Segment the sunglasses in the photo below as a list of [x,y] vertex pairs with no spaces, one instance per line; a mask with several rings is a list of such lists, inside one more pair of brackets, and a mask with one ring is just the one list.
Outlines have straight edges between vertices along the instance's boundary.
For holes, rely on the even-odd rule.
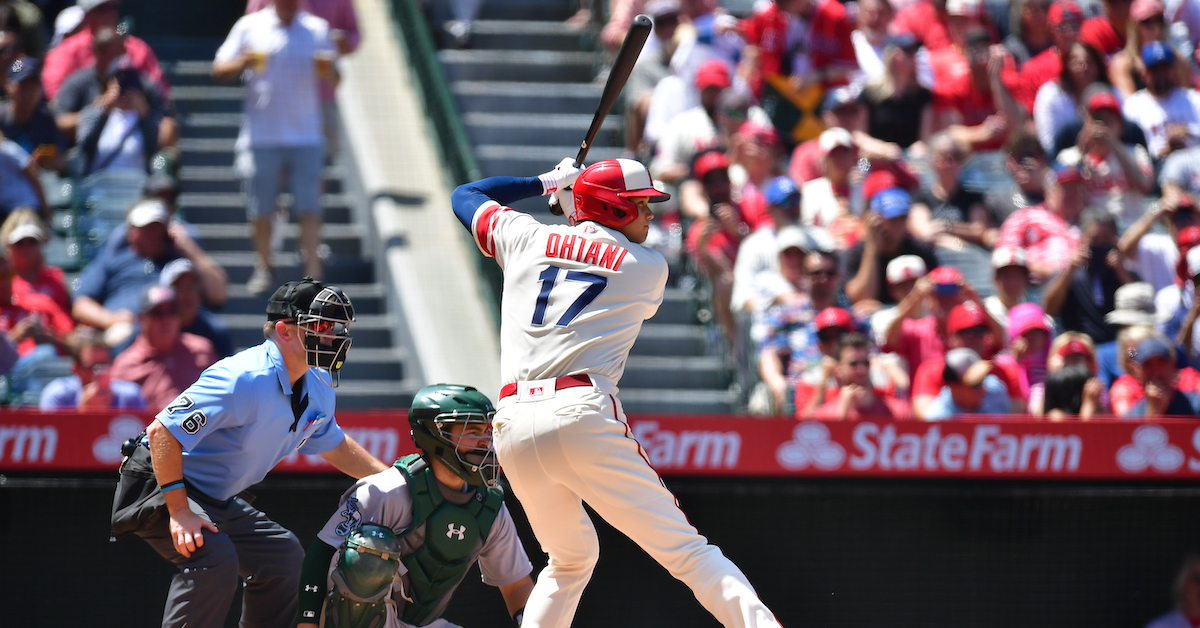
[[159,307],[147,312],[147,316],[155,318],[162,318],[177,315],[177,308],[171,306],[169,307]]
[[820,269],[821,270],[814,270],[806,272],[807,276],[814,277],[831,278],[836,275],[836,271]]
[[842,328],[830,328],[825,330],[819,331],[817,335],[820,342],[831,342],[837,340],[848,331]]
[[869,360],[856,360],[847,363],[847,367],[848,366],[852,368],[865,367],[869,367]]

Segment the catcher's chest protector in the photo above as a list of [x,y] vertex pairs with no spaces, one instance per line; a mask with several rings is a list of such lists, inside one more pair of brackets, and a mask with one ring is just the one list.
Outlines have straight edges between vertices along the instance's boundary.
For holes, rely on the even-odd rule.
[[478,556],[503,503],[502,493],[496,490],[479,490],[469,493],[444,492],[430,467],[418,453],[397,460],[395,465],[405,477],[413,498],[413,521],[410,527],[400,535],[401,559],[407,569],[405,589],[411,598],[400,613],[402,621],[417,626],[423,626],[440,617],[454,591]]

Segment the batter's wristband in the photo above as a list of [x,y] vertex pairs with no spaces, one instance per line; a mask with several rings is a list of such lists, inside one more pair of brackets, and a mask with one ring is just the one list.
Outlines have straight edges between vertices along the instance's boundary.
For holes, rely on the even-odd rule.
[[185,484],[183,480],[176,480],[178,481],[171,482],[161,487],[162,494],[174,490],[184,488]]

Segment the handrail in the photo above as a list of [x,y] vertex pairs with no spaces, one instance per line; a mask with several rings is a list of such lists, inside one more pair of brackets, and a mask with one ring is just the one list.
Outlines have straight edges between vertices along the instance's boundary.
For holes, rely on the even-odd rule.
[[[479,179],[482,175],[456,104],[448,87],[448,81],[441,67],[426,18],[414,0],[390,0],[390,4],[396,36],[406,51],[410,68],[415,76],[414,86],[420,93],[435,142],[448,175],[447,188],[452,189],[458,185]],[[482,255],[473,243],[469,248],[473,253],[478,270],[489,293],[486,300],[495,326],[499,327],[499,304],[502,287],[502,274],[498,266]]]

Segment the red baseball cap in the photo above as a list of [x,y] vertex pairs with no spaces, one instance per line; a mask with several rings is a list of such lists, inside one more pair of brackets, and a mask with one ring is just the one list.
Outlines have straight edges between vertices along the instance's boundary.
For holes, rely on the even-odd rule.
[[717,87],[723,89],[728,88],[732,85],[729,70],[725,63],[718,59],[709,59],[701,64],[698,68],[694,80],[696,88],[700,90],[710,87]]
[[710,173],[716,170],[727,170],[730,166],[730,162],[723,152],[717,151],[712,151],[702,154],[696,161],[693,167],[693,175],[696,180],[703,180]]
[[973,302],[969,302],[958,305],[951,309],[947,321],[947,333],[954,334],[966,329],[986,325],[986,316],[980,307]]
[[862,194],[864,201],[869,202],[875,195],[883,190],[895,187],[899,187],[895,174],[889,170],[883,169],[872,169],[868,175],[864,178],[862,186]]
[[747,138],[753,139],[767,145],[774,146],[781,144],[780,138],[774,127],[762,124],[756,121],[749,120],[742,123],[738,128],[737,133]]
[[1086,102],[1086,108],[1089,113],[1094,113],[1103,109],[1109,109],[1120,113],[1122,110],[1120,103],[1112,93],[1106,90],[1098,91],[1090,96]]
[[957,268],[949,266],[939,266],[930,271],[929,276],[934,283],[941,284],[958,284],[963,280],[963,276]]
[[1058,0],[1051,5],[1048,11],[1048,23],[1052,28],[1056,28],[1064,22],[1069,20],[1082,22],[1083,17],[1082,11],[1075,2],[1069,0]]
[[854,327],[852,317],[845,309],[834,307],[829,307],[820,311],[816,317],[814,322],[818,332],[831,328],[837,327],[852,331]]
[[1072,339],[1058,349],[1057,354],[1059,356],[1065,358],[1071,355],[1075,355],[1080,354],[1088,356],[1090,358],[1094,358],[1093,353],[1085,343],[1076,339]]
[[1200,226],[1188,226],[1179,231],[1177,235],[1177,245],[1180,250],[1190,249],[1200,243]]

